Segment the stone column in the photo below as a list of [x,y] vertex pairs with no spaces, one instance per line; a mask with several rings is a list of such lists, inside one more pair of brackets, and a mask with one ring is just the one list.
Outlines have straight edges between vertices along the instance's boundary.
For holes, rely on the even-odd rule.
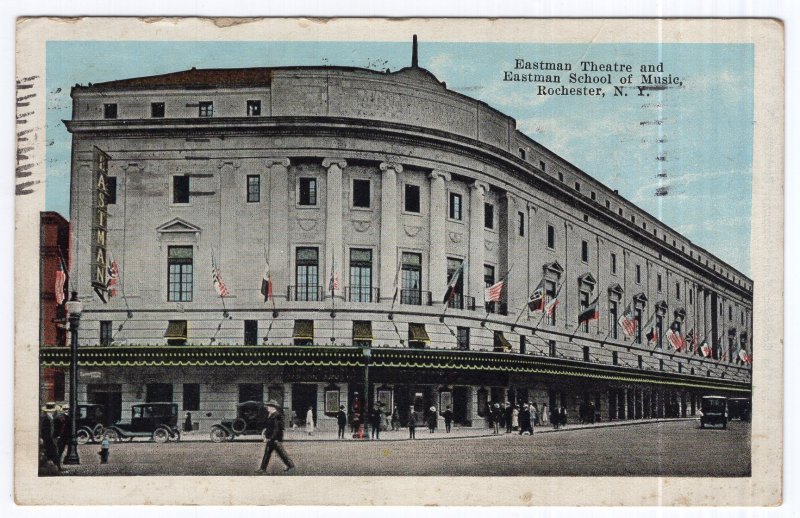
[[338,298],[344,298],[345,275],[343,255],[342,214],[343,197],[342,188],[342,170],[347,164],[344,159],[327,158],[321,163],[328,172],[326,182],[326,235],[325,252],[326,276],[322,282],[323,288],[326,292],[325,296],[329,298],[328,281],[331,277],[334,266],[339,276],[339,290],[334,294]]
[[711,295],[711,291],[707,290],[704,302],[705,314],[705,318],[707,337],[706,339],[710,347],[714,346],[715,337],[713,336],[714,332],[712,325],[713,320],[712,318]]
[[470,234],[469,243],[468,278],[467,294],[474,297],[477,308],[483,307],[485,290],[483,273],[485,252],[484,233],[484,209],[485,195],[489,189],[488,184],[477,181],[471,185],[470,199],[469,230]]
[[[380,280],[379,284],[381,301],[391,301],[394,296],[395,286],[395,279],[398,274],[397,225],[398,201],[397,174],[403,171],[402,165],[394,163],[380,163],[380,169],[383,173],[381,184],[380,267]],[[401,281],[397,277],[398,289]]]
[[268,194],[269,198],[268,255],[271,279],[273,283],[273,298],[278,299],[286,299],[288,287],[293,282],[290,275],[291,253],[289,245],[288,220],[288,202],[293,204],[294,194],[289,192],[288,169],[291,161],[287,158],[272,158],[266,160],[265,164],[268,169],[269,185]]
[[695,324],[695,335],[697,342],[697,347],[693,354],[696,355],[700,354],[699,349],[703,339],[705,324],[704,311],[703,306],[704,294],[702,286],[697,286],[696,293],[694,301],[695,305],[694,312],[696,321]]
[[292,413],[291,409],[292,397],[292,383],[284,383],[283,386],[284,387],[283,394],[284,392],[282,405],[284,413],[284,424],[286,429],[291,429],[291,425]]
[[450,181],[451,177],[449,173],[433,170],[429,176],[431,181],[430,188],[430,214],[429,229],[430,235],[429,262],[429,285],[433,302],[437,304],[442,300],[447,286],[446,226],[447,204],[447,195],[444,181]]
[[629,416],[628,394],[628,390],[626,387],[624,390],[623,388],[624,408],[624,419],[629,419],[630,415]]

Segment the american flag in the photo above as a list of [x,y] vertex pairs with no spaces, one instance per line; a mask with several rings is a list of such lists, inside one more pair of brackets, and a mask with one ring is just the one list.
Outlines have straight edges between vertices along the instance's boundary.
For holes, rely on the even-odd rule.
[[648,344],[652,343],[655,344],[658,340],[658,331],[656,327],[651,327],[650,331],[647,332],[646,337],[648,341]]
[[708,345],[708,343],[704,341],[700,349],[701,352],[704,357],[711,357],[713,351],[712,347]]
[[229,292],[222,278],[220,269],[217,266],[212,255],[212,280],[215,288],[219,296],[222,298],[229,296]]
[[112,257],[107,270],[107,279],[106,288],[109,298],[116,296],[116,287],[119,277],[119,268],[117,263]]
[[742,349],[740,349],[738,355],[739,359],[744,363],[752,364],[752,357],[746,350]]
[[270,272],[269,264],[267,261],[265,271],[262,280],[261,293],[264,297],[264,303],[273,298],[273,287],[271,279]]
[[679,331],[673,330],[674,329],[669,329],[666,334],[667,339],[676,351],[681,351],[685,343]]
[[334,293],[339,290],[339,276],[336,270],[335,262],[335,258],[332,258],[332,268],[331,275],[329,280],[328,289],[329,292]]
[[65,298],[64,289],[66,281],[66,275],[64,271],[63,267],[61,263],[59,263],[58,269],[55,275],[55,284],[54,288],[55,294],[55,300],[59,306],[63,303]]
[[686,336],[685,340],[688,346],[688,350],[691,351],[695,351],[696,347],[696,337],[693,328]]
[[624,333],[629,337],[633,336],[636,330],[636,322],[632,308],[630,303],[625,310],[625,311],[618,321],[618,322],[622,328]]
[[491,286],[485,289],[485,303],[500,301],[502,293],[505,283],[505,277]]
[[558,298],[554,298],[548,302],[545,306],[544,311],[547,316],[551,316],[560,302]]

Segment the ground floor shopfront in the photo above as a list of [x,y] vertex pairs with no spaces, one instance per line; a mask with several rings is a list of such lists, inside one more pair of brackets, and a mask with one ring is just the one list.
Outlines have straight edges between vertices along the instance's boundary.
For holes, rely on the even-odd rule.
[[[363,408],[365,392],[371,408],[377,406],[389,414],[396,408],[403,426],[413,411],[418,424],[433,406],[439,414],[450,407],[456,426],[489,427],[487,409],[495,403],[535,404],[540,413],[558,406],[566,408],[570,423],[588,418],[586,408],[593,408],[593,419],[612,420],[694,416],[699,410],[699,399],[706,394],[748,398],[751,386],[731,381],[610,367],[560,359],[517,354],[432,350],[373,349],[368,352],[350,347],[85,347],[79,351],[78,402],[104,405],[107,423],[129,419],[133,404],[165,401],[178,403],[182,421],[191,412],[193,428],[203,431],[222,420],[236,417],[238,402],[276,400],[284,407],[288,425],[304,426],[309,408],[318,430],[336,430],[336,415],[341,405],[351,416]],[[42,369],[65,369],[69,360],[68,351],[50,349],[41,352]]]

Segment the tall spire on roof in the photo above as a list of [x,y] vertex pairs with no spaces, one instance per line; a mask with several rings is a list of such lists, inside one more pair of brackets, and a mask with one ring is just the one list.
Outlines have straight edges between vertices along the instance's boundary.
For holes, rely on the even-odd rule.
[[416,68],[418,67],[418,50],[417,35],[415,34],[413,35],[412,50],[412,58],[411,67]]

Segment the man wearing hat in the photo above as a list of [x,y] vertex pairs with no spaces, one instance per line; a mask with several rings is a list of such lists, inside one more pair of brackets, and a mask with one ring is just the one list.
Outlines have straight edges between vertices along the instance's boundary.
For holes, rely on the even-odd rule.
[[283,416],[280,406],[275,400],[269,400],[265,405],[268,413],[265,425],[265,434],[267,442],[265,448],[260,467],[256,472],[261,473],[265,473],[273,451],[275,451],[285,465],[284,471],[289,472],[295,468],[294,464],[289,457],[282,445],[284,429]]
[[61,409],[53,402],[49,402],[41,407],[42,414],[40,420],[40,438],[44,453],[44,461],[52,461],[59,471],[61,470],[61,459],[58,450],[58,446],[56,440],[54,421],[55,413]]

